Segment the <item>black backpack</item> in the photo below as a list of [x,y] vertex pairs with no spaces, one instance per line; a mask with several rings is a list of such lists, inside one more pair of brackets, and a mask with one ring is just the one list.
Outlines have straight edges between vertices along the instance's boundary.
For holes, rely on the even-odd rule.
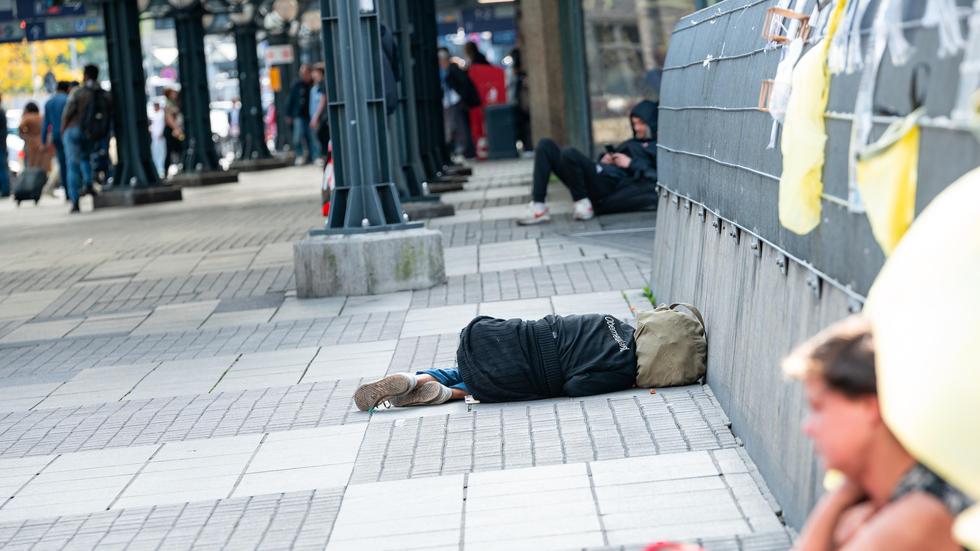
[[106,92],[100,89],[98,90],[91,90],[91,96],[85,107],[81,121],[82,130],[87,140],[95,142],[100,141],[108,136],[111,129],[108,97]]

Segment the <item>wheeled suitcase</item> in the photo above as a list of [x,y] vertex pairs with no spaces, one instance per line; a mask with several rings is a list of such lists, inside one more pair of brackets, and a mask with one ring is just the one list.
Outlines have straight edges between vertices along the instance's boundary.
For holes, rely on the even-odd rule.
[[37,204],[41,196],[47,177],[45,172],[41,168],[32,167],[26,168],[18,178],[14,186],[14,199],[19,207],[21,201],[33,200]]

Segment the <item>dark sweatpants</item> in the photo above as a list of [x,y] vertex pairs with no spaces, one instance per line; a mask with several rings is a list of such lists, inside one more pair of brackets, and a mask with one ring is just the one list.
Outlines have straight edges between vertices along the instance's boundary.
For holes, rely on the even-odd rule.
[[532,195],[532,200],[536,202],[545,202],[548,182],[553,172],[568,187],[574,201],[588,198],[594,202],[616,186],[614,179],[602,173],[597,173],[597,163],[578,150],[572,147],[560,148],[554,140],[545,137],[539,141],[535,150]]
[[444,115],[446,123],[446,136],[456,153],[462,153],[465,158],[471,159],[476,157],[476,152],[470,129],[469,120],[469,111],[464,102],[460,101],[450,107],[444,109]]

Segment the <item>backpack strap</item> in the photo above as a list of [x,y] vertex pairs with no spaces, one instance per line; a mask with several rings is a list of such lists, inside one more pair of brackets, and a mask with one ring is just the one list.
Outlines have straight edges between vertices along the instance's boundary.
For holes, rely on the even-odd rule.
[[690,304],[686,303],[674,303],[669,306],[669,310],[676,310],[676,307],[681,306],[686,308],[691,311],[702,326],[702,327],[706,332],[706,327],[702,316],[699,310],[694,306]]

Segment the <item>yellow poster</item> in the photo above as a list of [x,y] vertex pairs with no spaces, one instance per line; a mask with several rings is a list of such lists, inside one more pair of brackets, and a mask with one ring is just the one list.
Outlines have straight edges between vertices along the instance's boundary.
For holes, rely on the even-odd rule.
[[859,152],[856,170],[857,184],[871,224],[873,234],[886,255],[890,255],[913,221],[915,210],[920,133],[917,122],[923,110],[917,111],[891,126],[878,141]]
[[801,235],[811,232],[820,222],[821,215],[822,175],[826,137],[824,118],[829,92],[830,75],[827,65],[830,42],[837,31],[847,0],[840,0],[831,14],[826,37],[804,54],[793,72],[791,93],[786,112],[781,144],[783,159],[783,169],[779,185],[779,222],[789,230]]

